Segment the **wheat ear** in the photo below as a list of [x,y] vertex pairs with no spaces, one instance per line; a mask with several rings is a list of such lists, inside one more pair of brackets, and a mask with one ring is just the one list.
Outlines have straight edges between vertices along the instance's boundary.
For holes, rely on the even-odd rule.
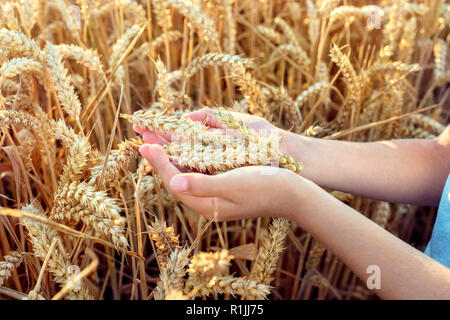
[[190,250],[186,249],[175,249],[170,255],[167,261],[166,268],[161,271],[160,275],[160,279],[157,284],[155,291],[155,296],[154,296],[156,300],[161,300],[166,297],[166,293],[173,289],[182,291],[184,288],[185,276],[187,271],[186,268],[189,262],[189,256]]
[[196,2],[189,2],[181,0],[167,0],[166,2],[169,7],[177,9],[181,14],[185,16],[196,29],[200,31],[204,39],[213,43],[217,42],[219,37],[216,29],[214,21],[210,18],[205,13]]
[[329,86],[328,82],[322,81],[323,82],[318,82],[310,86],[306,89],[299,95],[296,97],[295,102],[296,107],[300,110],[306,103],[315,97],[323,90]]
[[447,55],[448,49],[447,44],[444,40],[440,39],[439,38],[434,46],[434,52],[435,62],[434,77],[437,83],[443,83],[443,78],[445,78],[446,71]]
[[112,238],[112,240],[117,246],[124,247],[128,245],[126,238],[124,235],[125,218],[120,216],[120,208],[116,205],[116,201],[108,196],[104,191],[98,191],[92,186],[84,182],[75,181],[64,185],[60,185],[54,196],[55,209],[52,211],[51,215],[57,215],[57,206],[74,206],[81,205],[87,207],[94,213],[91,221],[98,224],[101,232]]
[[342,108],[343,112],[341,117],[346,120],[348,112],[348,108],[347,106],[351,106],[350,124],[351,128],[354,124],[358,115],[361,101],[361,90],[360,77],[356,73],[348,57],[343,54],[336,44],[333,44],[330,53],[331,60],[340,67],[345,78],[349,89],[349,96],[346,107]]
[[276,269],[279,258],[284,249],[283,246],[284,241],[290,230],[290,222],[281,218],[274,218],[269,228],[269,236],[261,242],[258,255],[252,270],[250,279],[255,280],[259,283],[269,285],[273,279],[273,273]]
[[262,25],[260,25],[256,27],[256,31],[268,39],[276,44],[282,44],[285,40],[284,36],[283,35],[272,28]]
[[179,236],[175,234],[173,226],[167,227],[166,222],[156,219],[150,225],[149,229],[151,238],[154,242],[157,251],[156,252],[158,259],[159,265],[161,269],[166,269],[167,261],[171,253],[176,249],[181,249],[179,238]]
[[[43,260],[46,258],[49,249],[54,239],[62,244],[62,240],[58,235],[55,230],[51,229],[46,225],[40,223],[26,217],[23,221],[28,230],[31,241],[33,247],[34,255]],[[54,280],[62,285],[63,285],[72,280],[69,271],[72,264],[65,254],[60,250],[58,245],[56,245],[48,261],[47,267],[54,276]],[[72,300],[89,300],[93,299],[88,290],[82,282],[80,287],[75,286],[71,288],[66,298]],[[22,208],[22,210],[40,216],[45,216],[39,209],[37,209],[34,205],[30,204]]]
[[390,205],[388,202],[381,201],[376,203],[375,208],[372,214],[372,220],[383,228],[385,228],[388,222],[388,220],[391,214],[391,210]]
[[56,46],[57,51],[59,55],[66,59],[72,59],[90,69],[95,71],[102,72],[103,68],[100,59],[97,54],[93,50],[89,49],[85,49],[75,45],[60,44]]
[[206,287],[199,292],[200,295],[208,289],[208,294],[229,294],[233,296],[240,295],[243,299],[256,300],[264,300],[270,293],[270,288],[268,285],[251,280],[241,277],[237,278],[232,276],[214,276],[209,282]]
[[88,158],[92,151],[92,148],[87,138],[79,135],[71,128],[66,125],[64,121],[60,120],[56,122],[52,122],[55,138],[61,140],[68,149],[69,150],[66,162],[63,168],[63,172],[59,179],[60,183],[65,184],[75,181],[80,181],[83,171],[88,163]]
[[[110,57],[109,62],[110,71],[114,70],[119,62],[121,58],[134,38],[138,33],[140,29],[139,25],[134,25],[127,29],[124,33],[115,43],[112,47],[112,52]],[[116,71],[115,75],[119,82],[122,82],[124,77],[124,70],[121,65]]]
[[11,254],[3,257],[4,261],[0,261],[0,285],[3,285],[3,282],[8,279],[11,275],[12,271],[16,268],[22,263],[23,259],[23,253],[19,253],[19,252],[14,251],[10,253]]
[[[143,144],[143,140],[132,139],[130,140],[126,140],[120,143],[117,149],[111,151],[109,155],[107,163],[104,170],[104,180],[106,185],[116,177],[120,169],[125,168],[128,164],[131,159],[137,158],[139,154],[138,147]],[[96,185],[100,180],[106,158],[107,157],[103,156],[99,160],[100,163],[90,168],[91,176],[88,183],[91,185]]]
[[[210,281],[215,276],[222,276],[228,274],[230,263],[233,258],[225,248],[223,250],[215,252],[200,252],[193,256],[189,264],[188,273],[189,277],[185,285],[185,293],[187,294],[192,290],[199,290],[198,295],[208,295],[209,291],[206,287]],[[206,289],[206,291],[202,290]]]
[[33,40],[29,38],[21,32],[10,30],[4,28],[0,30],[0,45],[2,54],[12,57],[22,56],[33,59],[38,60],[41,55],[41,50],[38,44]]
[[62,61],[62,56],[58,52],[56,46],[48,42],[46,43],[45,52],[46,57],[45,62],[49,70],[48,71],[54,89],[59,102],[68,115],[79,122],[81,110],[81,105],[79,99],[71,82],[71,78]]

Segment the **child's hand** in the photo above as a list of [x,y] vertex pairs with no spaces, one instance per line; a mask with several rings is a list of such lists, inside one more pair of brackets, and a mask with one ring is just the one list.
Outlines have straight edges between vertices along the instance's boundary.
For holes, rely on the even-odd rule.
[[199,173],[182,173],[171,163],[162,147],[156,144],[146,144],[140,147],[140,152],[159,173],[166,187],[171,194],[189,207],[195,210],[207,218],[211,218],[217,208],[217,220],[231,220],[264,216],[281,216],[289,219],[293,217],[293,203],[298,202],[295,198],[299,193],[292,190],[298,190],[302,183],[303,178],[285,169],[273,168],[273,172],[267,172],[267,167],[261,167],[255,166],[238,168],[225,173],[212,176]]

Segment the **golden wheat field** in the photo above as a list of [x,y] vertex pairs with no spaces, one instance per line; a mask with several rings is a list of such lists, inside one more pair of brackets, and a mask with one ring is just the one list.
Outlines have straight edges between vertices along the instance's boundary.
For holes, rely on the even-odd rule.
[[[228,110],[261,116],[280,128],[308,136],[361,142],[403,138],[432,139],[444,130],[450,116],[448,55],[450,20],[450,5],[442,0],[406,1],[268,0],[0,0],[0,299],[14,300],[71,299],[121,300],[180,299],[320,299],[378,299],[329,249],[299,227],[280,218],[258,218],[224,222],[208,220],[169,195],[156,171],[138,153],[143,139],[132,128],[136,124],[170,132],[180,129],[195,135],[202,125],[187,121],[182,114],[205,107],[217,108],[225,124],[246,131],[245,127],[229,115]],[[375,201],[333,190],[326,191],[421,251],[429,240],[435,216],[435,208]],[[191,157],[188,151],[176,159],[190,169],[206,172],[222,171],[252,163],[231,163],[218,167]],[[280,165],[299,174],[302,163],[278,153]],[[174,154],[184,148],[182,144],[170,144],[166,152]],[[219,138],[213,134],[203,139],[211,141]]]

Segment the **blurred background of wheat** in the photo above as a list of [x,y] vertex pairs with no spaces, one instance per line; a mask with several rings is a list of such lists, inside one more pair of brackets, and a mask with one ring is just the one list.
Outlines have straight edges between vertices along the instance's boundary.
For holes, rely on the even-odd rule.
[[[316,0],[287,1],[195,0],[85,0],[71,1],[3,0],[0,5],[0,79],[1,91],[0,126],[0,299],[158,299],[206,297],[216,299],[243,298],[296,299],[369,299],[376,298],[356,276],[326,248],[296,225],[288,227],[279,220],[263,218],[229,222],[210,222],[170,197],[158,177],[138,156],[132,128],[119,114],[150,108],[178,114],[206,106],[222,106],[226,109],[263,116],[277,126],[303,135],[360,141],[400,138],[435,138],[449,120],[448,56],[450,8],[443,0],[408,1],[404,0],[362,1]],[[435,209],[374,201],[331,190],[332,194],[402,239],[422,250],[429,239],[435,216]],[[427,106],[435,106],[424,113],[409,114]],[[80,281],[68,282],[75,275]]]

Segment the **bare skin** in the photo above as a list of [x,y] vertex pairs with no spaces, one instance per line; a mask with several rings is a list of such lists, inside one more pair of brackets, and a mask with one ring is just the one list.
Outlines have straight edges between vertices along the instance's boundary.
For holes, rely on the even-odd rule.
[[[277,174],[262,175],[259,167],[244,167],[213,176],[196,173],[183,173],[170,162],[161,145],[170,141],[169,137],[135,127],[136,131],[142,134],[146,144],[141,147],[141,153],[159,173],[168,189],[175,197],[207,218],[212,217],[215,207],[219,209],[217,219],[222,221],[263,216],[280,216],[295,222],[323,243],[364,281],[368,278],[367,268],[370,264],[379,266],[381,271],[381,289],[373,289],[383,299],[450,299],[450,270],[391,234],[367,218],[328,194],[319,185],[375,199],[380,199],[392,202],[438,205],[445,182],[450,171],[450,125],[436,140],[401,140],[367,143],[345,142],[308,138],[277,129],[264,119],[242,114],[233,115],[255,129],[278,130],[288,138],[281,146],[281,150],[302,161],[305,169],[301,176],[284,169],[278,169]],[[202,121],[212,128],[224,128],[214,116],[214,111],[207,109],[186,115],[196,121]]]

